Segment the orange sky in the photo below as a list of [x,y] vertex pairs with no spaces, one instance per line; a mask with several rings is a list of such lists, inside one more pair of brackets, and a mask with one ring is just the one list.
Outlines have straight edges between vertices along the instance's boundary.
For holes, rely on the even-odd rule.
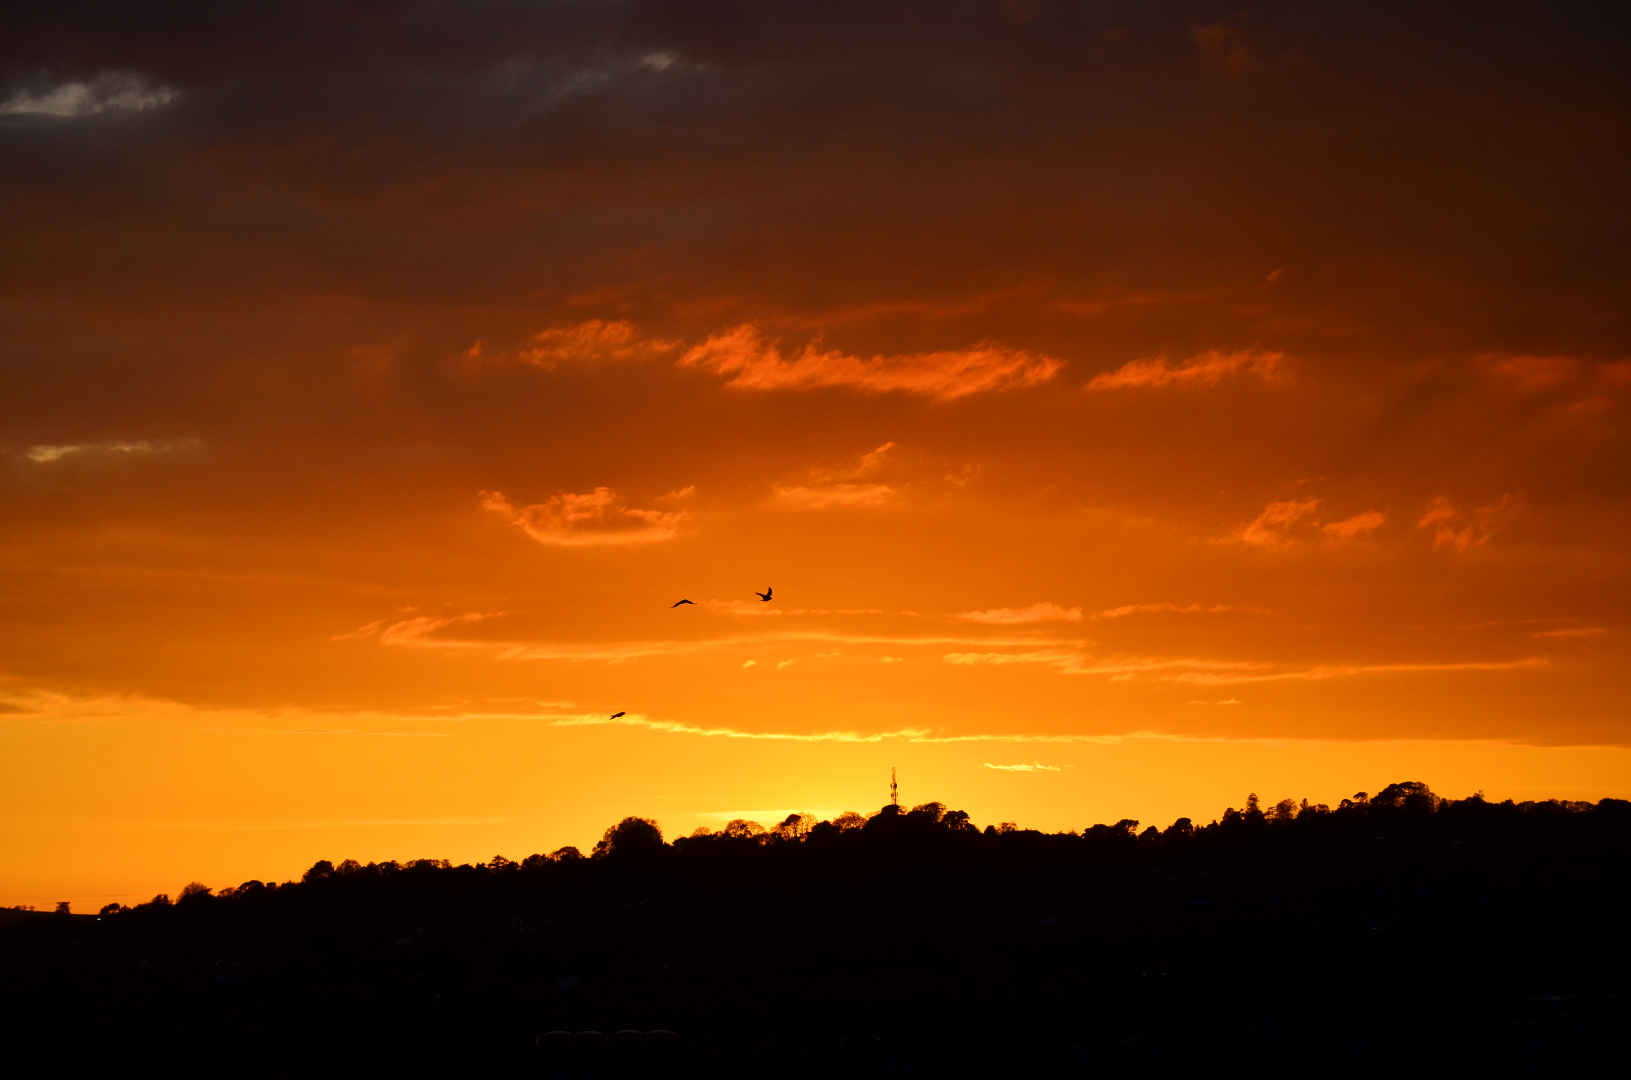
[[1588,4],[1519,12],[1478,5],[1011,3],[661,3],[318,6],[56,5],[0,17],[0,851],[0,904],[142,898],[186,883],[293,877],[317,858],[482,858],[587,844],[624,813],[653,815],[671,837],[729,819],[875,808],[899,765],[904,796],[1046,829],[1215,815],[1250,792],[1328,801],[1408,778],[1452,796],[1631,797],[1631,296],[1631,88],[1623,14]]

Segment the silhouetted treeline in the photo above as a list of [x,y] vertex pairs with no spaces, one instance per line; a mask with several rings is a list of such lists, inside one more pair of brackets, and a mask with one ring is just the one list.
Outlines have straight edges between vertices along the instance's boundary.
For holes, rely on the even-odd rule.
[[1631,1074],[1630,1007],[1624,995],[1631,803],[1445,801],[1416,782],[1324,807],[1286,801],[1264,809],[1255,797],[1205,826],[1182,819],[1161,830],[1127,820],[1060,834],[974,823],[937,803],[822,821],[796,814],[768,829],[744,820],[667,843],[654,821],[624,818],[586,856],[575,849],[460,866],[429,859],[400,864],[317,863],[296,883],[203,887],[99,916],[0,912],[7,1045],[67,1072],[121,1072],[133,1067],[260,1074],[388,1071],[418,1075],[691,1076],[1233,1075],[1279,1069],[1326,1077],[1404,1068],[1486,1076]]

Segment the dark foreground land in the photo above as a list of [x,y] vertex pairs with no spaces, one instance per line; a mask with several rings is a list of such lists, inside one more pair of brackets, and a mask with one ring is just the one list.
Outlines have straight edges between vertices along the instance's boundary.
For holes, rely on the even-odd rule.
[[1136,832],[1131,822],[1064,835],[984,829],[935,805],[840,827],[792,819],[766,834],[737,823],[731,833],[664,844],[649,824],[628,818],[586,859],[567,852],[475,866],[317,864],[302,883],[246,886],[95,916],[0,912],[4,1061],[29,1063],[33,1074],[552,1076],[556,1077],[1187,1076],[1264,1075],[1631,1076],[1631,989],[1627,983],[1631,804],[1444,802],[1412,783],[1335,810],[1230,811],[1218,824]]

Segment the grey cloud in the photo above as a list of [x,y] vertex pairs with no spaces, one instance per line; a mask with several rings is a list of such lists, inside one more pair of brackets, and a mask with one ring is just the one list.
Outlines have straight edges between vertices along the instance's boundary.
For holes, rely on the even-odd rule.
[[22,88],[0,104],[0,116],[34,116],[68,119],[100,115],[106,113],[134,113],[168,104],[179,95],[169,87],[151,85],[142,75],[127,73],[105,73],[89,81],[68,81],[36,92]]
[[195,448],[200,444],[196,439],[174,440],[143,440],[127,441],[113,440],[90,443],[56,444],[36,444],[24,451],[24,456],[36,464],[49,464],[66,458],[79,456],[94,457],[98,456],[109,457],[142,456],[168,453]]

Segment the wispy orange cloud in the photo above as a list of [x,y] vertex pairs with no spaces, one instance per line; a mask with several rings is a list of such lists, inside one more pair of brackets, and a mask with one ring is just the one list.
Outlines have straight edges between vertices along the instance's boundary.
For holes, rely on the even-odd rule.
[[897,494],[889,485],[873,483],[851,483],[845,482],[822,485],[775,485],[772,498],[773,505],[784,508],[806,510],[883,505]]
[[[609,321],[594,319],[567,326],[551,328],[536,334],[534,347],[521,351],[517,357],[528,363],[548,368],[564,362],[597,362],[641,359],[673,351],[681,346],[679,342],[658,340],[642,337],[631,322],[624,320]],[[479,343],[475,348],[479,356]]]
[[540,543],[561,546],[621,545],[657,542],[672,539],[689,516],[686,512],[629,507],[611,488],[597,487],[591,492],[582,494],[560,493],[543,502],[517,508],[500,491],[479,492],[482,507],[503,516]]
[[417,616],[393,621],[384,619],[373,621],[351,632],[334,635],[328,639],[332,643],[353,640],[364,640],[376,637],[381,644],[399,647],[440,648],[469,648],[490,646],[491,643],[436,635],[443,628],[467,625],[484,620],[504,616],[506,612],[470,612],[457,616],[443,617]]
[[1114,371],[1098,374],[1086,386],[1089,391],[1174,385],[1185,386],[1212,386],[1228,375],[1244,371],[1254,373],[1267,380],[1277,374],[1285,358],[1284,353],[1260,351],[1254,348],[1227,353],[1212,349],[1175,366],[1171,365],[1164,354],[1130,361]]
[[1040,602],[1024,608],[1001,608],[982,611],[971,611],[961,613],[955,617],[963,620],[996,625],[1007,625],[1054,621],[1081,622],[1083,613],[1080,607],[1066,609],[1049,602]]
[[1170,682],[1187,682],[1271,672],[1276,665],[1262,662],[1213,660],[1190,657],[1175,658],[1135,657],[1096,658],[1079,649],[1052,648],[1012,652],[958,652],[945,654],[942,658],[946,663],[962,666],[1046,665],[1071,675],[1104,675],[1115,683],[1148,678]]
[[1506,524],[1517,505],[1517,498],[1509,492],[1493,503],[1464,515],[1448,498],[1441,496],[1434,498],[1417,524],[1417,528],[1433,528],[1435,547],[1452,547],[1458,552],[1481,546]]
[[375,620],[352,631],[330,636],[328,640],[332,643],[350,640],[362,640],[372,637],[385,624],[385,620]]
[[810,470],[807,481],[794,484],[777,483],[774,487],[771,504],[777,508],[807,510],[880,505],[893,499],[898,492],[890,485],[870,479],[886,467],[889,453],[897,444],[890,441],[859,457],[852,466],[829,469],[817,467]]
[[847,473],[845,478],[854,478],[868,476],[875,473],[885,465],[889,452],[894,449],[897,444],[893,441],[889,441],[862,455],[854,469]]
[[1080,650],[1054,648],[1011,652],[960,652],[944,654],[944,662],[961,666],[986,665],[1047,665],[1069,675],[1104,675],[1117,682],[1145,679],[1178,684],[1216,686],[1246,683],[1289,681],[1313,682],[1375,674],[1498,671],[1538,667],[1547,663],[1545,657],[1528,657],[1520,660],[1375,664],[1334,663],[1294,665],[1257,661],[1236,661],[1189,657],[1125,657],[1095,658]]
[[1519,388],[1528,391],[1539,391],[1566,386],[1594,386],[1604,389],[1618,389],[1631,388],[1631,359],[1609,361],[1563,355],[1541,356],[1526,355],[1510,356],[1485,355],[1479,359],[1492,367],[1497,374]]
[[1234,672],[1230,671],[1199,671],[1182,673],[1173,678],[1174,682],[1201,685],[1227,685],[1241,683],[1284,681],[1316,681],[1376,674],[1395,674],[1505,671],[1542,667],[1548,662],[1544,657],[1529,657],[1516,660],[1433,663],[1361,664],[1327,664],[1298,667],[1257,665],[1267,670]]
[[1370,511],[1358,514],[1346,519],[1324,525],[1321,530],[1327,541],[1333,543],[1342,543],[1367,536],[1383,525],[1387,518],[1380,512]]
[[631,713],[611,720],[602,714],[555,718],[551,722],[551,726],[567,727],[588,726],[626,726],[671,733],[739,739],[786,742],[827,743],[875,743],[895,739],[914,740],[930,734],[926,729],[904,729],[886,732],[864,733],[851,730],[810,733],[798,733],[751,731],[721,726],[707,727],[679,722],[652,719],[637,713]]
[[[657,720],[635,712],[613,719],[602,713],[570,716],[537,716],[554,727],[632,727],[680,735],[773,742],[874,744],[891,741],[934,744],[997,743],[1096,744],[1119,744],[1130,740],[1145,739],[1204,742],[1217,741],[1211,739],[1142,731],[1119,734],[1055,734],[1020,732],[1005,733],[937,734],[926,728],[906,728],[876,732],[841,730],[801,733],[754,730],[724,726],[704,726],[675,721]],[[1017,771],[1052,771],[1048,766],[1033,764],[1028,767],[987,766],[996,769],[1008,768]]]
[[[1113,682],[1146,681],[1198,686],[1220,686],[1265,682],[1319,682],[1372,675],[1504,671],[1545,666],[1546,657],[1438,662],[1288,664],[1278,661],[1181,656],[1094,655],[1087,640],[1033,638],[1022,642],[997,638],[915,637],[900,635],[839,634],[818,629],[688,641],[660,640],[589,643],[540,643],[462,638],[443,631],[505,614],[473,612],[453,617],[420,617],[371,624],[346,637],[365,637],[376,631],[381,645],[415,648],[487,649],[504,659],[616,663],[798,642],[894,647],[961,647],[967,650],[942,653],[942,662],[959,667],[1048,667],[1064,675],[1101,675]],[[776,671],[792,666],[793,659],[776,662]],[[832,659],[843,654],[829,651],[813,655]],[[598,719],[579,717],[574,723],[600,723]],[[759,666],[755,659],[742,662],[743,669]]]
[[1238,527],[1220,539],[1269,549],[1286,548],[1300,536],[1321,535],[1328,544],[1338,545],[1368,536],[1386,522],[1385,514],[1375,511],[1366,511],[1338,521],[1321,525],[1315,516],[1321,503],[1317,497],[1270,502],[1256,518]]
[[1292,528],[1316,512],[1321,501],[1316,498],[1307,498],[1269,503],[1256,518],[1227,535],[1224,539],[1266,548],[1280,548],[1290,543]]
[[1245,613],[1267,615],[1275,614],[1272,610],[1251,606],[1222,604],[1204,605],[1197,603],[1182,605],[1171,602],[1124,605],[1102,611],[1093,616],[1094,619],[1112,619],[1125,617],[1133,614],[1170,612],[1175,613],[1216,614],[1236,611]]
[[782,354],[778,342],[767,340],[754,324],[746,323],[707,339],[684,354],[679,364],[731,376],[728,387],[757,390],[802,389],[844,386],[872,392],[901,391],[947,400],[981,392],[1011,389],[1047,381],[1063,366],[1060,360],[983,341],[966,349],[863,358],[821,348],[818,338],[790,359]]
[[964,666],[983,665],[1005,666],[1010,665],[1041,664],[1068,667],[1079,662],[1083,657],[1079,652],[1054,649],[1044,649],[1021,652],[955,652],[946,654],[942,659],[947,663]]
[[421,647],[427,646],[456,648],[477,646],[479,642],[450,639],[427,640],[437,631],[445,627],[468,625],[483,620],[503,616],[505,612],[482,613],[472,612],[457,616],[438,618],[421,616],[400,621],[385,627],[378,632],[381,644],[396,646]]

